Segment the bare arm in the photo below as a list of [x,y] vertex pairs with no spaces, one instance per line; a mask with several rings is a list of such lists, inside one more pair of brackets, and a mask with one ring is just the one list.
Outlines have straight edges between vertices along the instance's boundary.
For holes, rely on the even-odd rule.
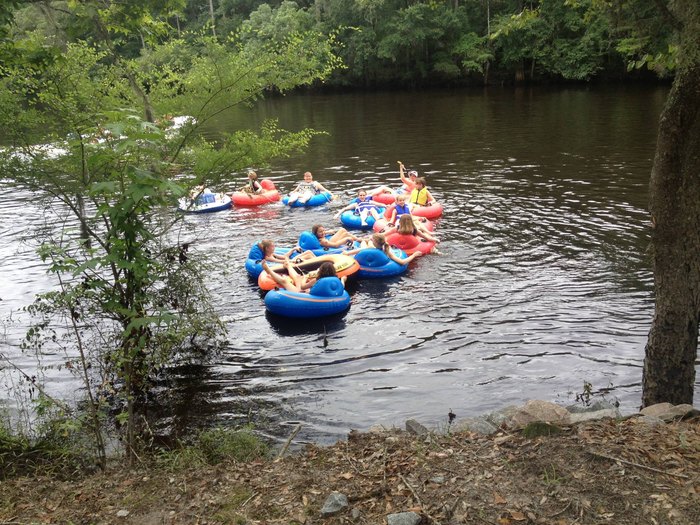
[[431,234],[426,231],[422,231],[418,229],[416,229],[416,236],[428,241],[435,242],[439,242],[438,238],[435,237]]
[[334,218],[338,218],[344,211],[348,211],[353,209],[357,207],[357,203],[352,203],[339,210],[334,216]]
[[399,165],[399,173],[401,181],[404,183],[411,182],[406,178],[405,173],[405,169],[403,164],[401,161],[397,161]]
[[315,187],[318,192],[325,192],[332,193],[324,187],[320,182],[314,181]]
[[388,250],[387,254],[390,259],[404,266],[408,264],[417,257],[421,255],[421,252],[415,252],[409,256],[405,258],[401,258],[396,255],[392,250]]
[[333,241],[326,239],[322,239],[318,242],[320,242],[321,246],[326,247],[333,248],[337,248],[347,243],[347,239],[341,239]]

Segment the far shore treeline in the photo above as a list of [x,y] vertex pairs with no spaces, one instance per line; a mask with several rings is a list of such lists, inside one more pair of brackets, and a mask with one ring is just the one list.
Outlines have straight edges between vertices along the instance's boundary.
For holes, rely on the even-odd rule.
[[[225,41],[230,34],[240,35],[243,43],[264,46],[279,43],[293,35],[313,31],[332,36],[336,45],[335,51],[345,65],[313,88],[354,89],[396,88],[409,89],[432,86],[470,86],[527,83],[556,83],[576,81],[657,81],[670,75],[675,48],[672,38],[672,27],[662,19],[654,2],[610,2],[599,0],[303,0],[295,1],[223,0],[181,0],[167,2],[169,8],[160,21],[170,28],[160,38],[190,38],[203,32]],[[12,30],[15,34],[33,32],[45,34],[58,41],[101,40],[96,26],[81,24],[60,7],[66,2],[26,2],[14,0],[15,10]],[[136,31],[125,35],[116,43],[118,53],[127,58],[134,58],[148,51],[147,35],[152,29],[145,24]],[[636,38],[642,32],[646,39]]]

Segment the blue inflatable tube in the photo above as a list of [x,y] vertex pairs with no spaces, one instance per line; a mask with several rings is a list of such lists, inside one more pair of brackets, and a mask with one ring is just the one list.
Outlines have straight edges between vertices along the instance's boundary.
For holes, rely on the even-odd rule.
[[[308,207],[319,206],[327,203],[332,200],[332,196],[330,192],[322,192],[313,196],[305,203],[300,203],[297,199],[290,207],[294,208],[297,207]],[[282,197],[282,204],[287,205],[289,200],[289,196]]]
[[[409,266],[400,264],[389,258],[382,250],[374,248],[360,250],[355,256],[355,260],[360,264],[360,269],[356,274],[358,278],[364,278],[368,279],[389,277],[403,274]],[[393,253],[403,260],[408,256],[401,250],[393,248]]]
[[[301,233],[298,241],[298,245],[302,251],[310,250],[316,255],[336,254],[341,253],[349,249],[356,247],[355,243],[351,246],[346,245],[336,248],[323,247],[320,243],[319,239],[310,231],[305,231]],[[327,238],[331,237],[329,234]]]
[[268,311],[281,316],[295,318],[316,318],[340,313],[348,309],[350,305],[350,297],[339,278],[335,277],[326,277],[319,280],[307,293],[293,292],[285,290],[275,290],[268,292],[265,298],[265,305]]
[[[375,222],[375,218],[371,214],[367,216],[366,224],[362,226],[360,215],[353,210],[347,210],[341,213],[340,218],[341,223],[347,228],[366,230],[372,229]],[[377,207],[376,210],[380,217],[383,217],[386,209],[385,207]]]
[[[250,277],[257,280],[259,274],[263,271],[262,264],[262,259],[252,258],[249,252],[249,256],[245,262],[245,268]],[[286,248],[276,247],[274,253],[277,255],[283,256],[291,250],[291,248]],[[281,263],[270,262],[270,267]],[[294,251],[291,256],[292,258],[296,255],[298,255],[298,252]]]

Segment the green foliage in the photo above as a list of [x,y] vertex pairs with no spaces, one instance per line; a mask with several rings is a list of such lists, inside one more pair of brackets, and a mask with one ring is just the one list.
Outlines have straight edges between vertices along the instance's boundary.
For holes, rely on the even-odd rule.
[[[246,0],[220,0],[214,3],[216,32],[220,43],[232,50],[238,45],[252,57],[268,53],[276,46],[285,46],[302,39],[297,51],[308,63],[324,64],[328,44],[348,67],[332,64],[333,75],[323,74],[329,84],[356,85],[394,84],[398,81],[419,84],[468,81],[478,73],[501,76],[523,75],[528,68],[536,79],[588,80],[603,74],[625,75],[637,69],[650,69],[660,76],[671,75],[685,54],[679,55],[678,50],[693,47],[679,40],[679,33],[669,19],[692,20],[695,7],[691,1],[657,3],[639,0],[546,0],[527,2],[468,0],[457,2],[422,0],[407,3],[397,0],[328,0],[309,2]],[[75,16],[50,7],[56,3],[23,3],[14,11],[15,33],[36,31],[58,46],[77,39],[108,43],[120,56],[132,58],[162,52],[161,45],[169,43],[174,35],[192,43],[203,34],[211,35],[211,20],[207,2],[188,0],[157,0],[111,3],[103,10],[95,0],[67,3]],[[199,54],[181,54],[177,60],[185,64]],[[228,38],[233,33],[241,37],[235,42]],[[176,67],[175,75],[184,72]],[[161,85],[153,81],[149,87]]]
[[61,476],[72,476],[75,472],[91,470],[98,463],[94,453],[94,446],[89,431],[86,432],[85,421],[57,408],[55,403],[40,395],[35,401],[37,418],[32,432],[19,432],[13,429],[13,425],[9,419],[0,420],[0,480],[19,475],[32,475],[49,473]]
[[[159,29],[178,3],[156,0],[140,3],[131,1],[103,6],[93,2],[68,2],[76,19],[96,23],[98,42],[76,41],[59,50],[37,32],[18,41],[16,49],[27,50],[15,62],[6,64],[0,77],[0,122],[12,146],[0,152],[0,164],[6,177],[34,191],[54,206],[64,227],[46,230],[39,253],[59,282],[59,289],[40,296],[31,309],[40,319],[28,335],[27,347],[43,345],[51,318],[64,321],[66,331],[51,343],[65,347],[73,370],[85,385],[89,422],[99,450],[105,451],[100,432],[106,403],[118,406],[128,454],[137,449],[143,401],[153,375],[187,348],[211,346],[223,335],[223,328],[211,306],[203,278],[206,263],[197,255],[186,256],[187,246],[177,243],[179,218],[163,211],[195,184],[216,185],[246,166],[258,165],[303,149],[317,132],[312,130],[286,131],[269,121],[258,131],[247,130],[206,140],[197,129],[237,104],[251,104],[269,90],[281,92],[322,79],[339,63],[332,51],[333,43],[317,32],[294,33],[253,47],[232,37],[223,42],[199,34],[158,45]],[[141,33],[152,30],[151,51],[134,61],[116,53],[114,43],[122,37],[133,38],[137,25]],[[191,115],[184,127],[174,130],[168,115]],[[32,51],[51,49],[42,55]]]
[[209,464],[214,465],[229,460],[245,462],[264,457],[269,453],[268,446],[255,435],[249,426],[239,430],[230,430],[222,428],[217,428],[201,432],[195,445],[202,453]]
[[314,18],[308,11],[299,8],[295,1],[285,0],[276,8],[272,8],[269,4],[265,3],[259,6],[242,25],[243,29],[241,35],[244,45],[256,41],[263,49],[267,43],[282,44],[290,34],[309,32],[314,28]]
[[161,451],[156,457],[158,464],[173,471],[207,465],[215,465],[227,461],[233,461],[246,462],[261,458],[267,457],[269,453],[269,448],[259,437],[255,435],[250,427],[235,430],[220,428],[201,431],[193,444],[179,447],[172,450]]
[[636,0],[620,0],[609,5],[601,4],[599,0],[595,4],[602,10],[606,12],[616,32],[617,38],[615,49],[626,62],[628,71],[645,68],[653,71],[660,77],[667,76],[676,69],[677,62],[678,41],[673,27],[668,22],[668,17],[663,13],[659,11],[659,6],[652,2],[643,2]]
[[486,63],[493,59],[493,53],[488,47],[488,42],[486,37],[480,37],[475,33],[471,32],[461,36],[456,45],[453,49],[453,53],[457,56],[463,69],[467,72],[476,72],[483,73],[485,68]]
[[579,80],[590,79],[602,69],[607,55],[610,29],[606,19],[601,16],[594,16],[590,0],[582,0],[574,2],[558,0],[542,0],[536,9],[525,9],[516,15],[497,17],[494,24],[495,30],[491,37],[495,44],[502,62],[512,67],[523,66],[525,61],[535,65],[541,72],[566,79]]

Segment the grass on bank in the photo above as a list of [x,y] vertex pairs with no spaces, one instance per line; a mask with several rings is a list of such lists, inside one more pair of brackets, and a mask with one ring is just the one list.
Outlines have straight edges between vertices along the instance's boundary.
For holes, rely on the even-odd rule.
[[[48,425],[43,427],[41,433],[35,437],[14,433],[5,422],[0,421],[0,480],[18,476],[51,475],[62,477],[71,477],[81,473],[85,474],[96,471],[95,460],[90,447],[81,436],[79,432],[68,432],[65,426]],[[256,435],[250,426],[237,429],[214,428],[199,432],[190,443],[181,443],[176,447],[169,449],[156,449],[146,450],[140,457],[144,463],[154,462],[157,466],[174,471],[199,466],[214,465],[230,460],[245,462],[269,456],[269,446]]]

